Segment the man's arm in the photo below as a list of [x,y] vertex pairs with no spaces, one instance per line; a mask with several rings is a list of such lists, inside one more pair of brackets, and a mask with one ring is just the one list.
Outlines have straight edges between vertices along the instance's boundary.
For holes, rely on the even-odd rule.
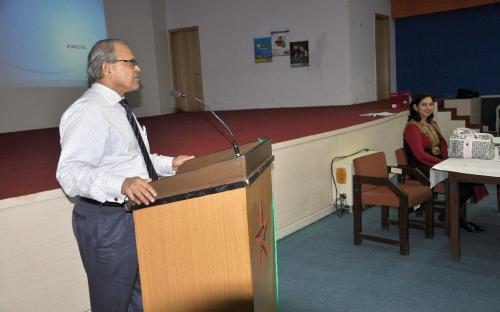
[[61,143],[61,153],[57,169],[56,176],[61,186],[68,196],[80,196],[92,198],[103,202],[115,197],[119,201],[124,199],[125,196],[121,193],[121,187],[126,177],[112,173],[107,169],[100,168],[99,165],[104,155],[108,138],[106,122],[99,114],[88,107],[81,108],[66,112],[62,119],[60,127]]

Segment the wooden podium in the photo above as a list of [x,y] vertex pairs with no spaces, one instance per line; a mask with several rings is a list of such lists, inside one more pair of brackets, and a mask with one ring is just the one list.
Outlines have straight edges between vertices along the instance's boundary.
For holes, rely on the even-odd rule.
[[175,176],[163,178],[152,183],[159,194],[154,205],[129,207],[133,210],[144,308],[145,312],[168,311],[200,311],[205,312],[238,311],[276,311],[277,301],[274,213],[272,201],[271,174],[272,156],[270,139],[262,139],[239,147],[243,155],[234,158],[233,148],[188,161],[179,170]]

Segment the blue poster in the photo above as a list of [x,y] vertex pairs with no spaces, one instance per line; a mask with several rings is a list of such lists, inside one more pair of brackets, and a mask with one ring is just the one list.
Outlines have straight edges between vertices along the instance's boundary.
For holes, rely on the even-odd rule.
[[265,37],[261,38],[254,38],[254,46],[255,62],[258,63],[271,62],[272,60],[272,37]]

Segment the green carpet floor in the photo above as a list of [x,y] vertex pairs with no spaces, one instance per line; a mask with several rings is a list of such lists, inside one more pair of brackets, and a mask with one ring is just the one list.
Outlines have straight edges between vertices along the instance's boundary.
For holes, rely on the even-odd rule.
[[[500,214],[496,210],[496,191],[493,185],[487,185],[491,195],[478,204],[468,204],[468,219],[487,227],[489,231],[481,233],[468,233],[461,229],[461,262],[451,262],[448,239],[441,228],[435,228],[435,238],[431,240],[425,239],[423,230],[410,229],[410,256],[400,256],[398,247],[364,240],[361,246],[353,246],[353,214],[345,214],[341,217],[333,214],[283,239],[278,242],[279,293],[279,312],[357,311],[454,312],[500,311]],[[376,206],[364,212],[363,226],[366,231],[382,232],[389,236],[397,236],[396,225],[388,231],[380,230],[380,209]]]

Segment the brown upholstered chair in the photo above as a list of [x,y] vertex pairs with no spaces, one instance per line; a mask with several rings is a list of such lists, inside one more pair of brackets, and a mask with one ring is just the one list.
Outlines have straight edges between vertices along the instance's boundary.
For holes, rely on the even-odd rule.
[[[428,181],[425,176],[418,171],[410,168],[404,168],[402,173],[406,175],[410,175],[421,181],[423,184],[408,184],[396,183],[389,179],[388,173],[390,169],[387,165],[385,155],[382,151],[353,159],[354,172],[353,181],[353,197],[354,201],[353,205],[354,219],[354,245],[360,245],[364,239],[396,245],[399,245],[401,255],[409,255],[409,229],[408,216],[415,206],[420,205],[424,205],[425,215],[425,237],[430,239],[434,237],[433,217],[433,194],[430,188],[425,185]],[[371,207],[376,206],[398,208],[399,239],[393,239],[366,234],[362,230],[362,220],[363,206],[367,206]]]
[[[440,222],[435,222],[436,226],[444,227],[447,233],[449,233],[449,225],[448,218],[449,214],[447,210],[448,206],[447,204],[448,200],[447,191],[447,179],[437,185],[433,188],[434,204],[434,212],[445,212],[445,217],[446,219],[444,223]],[[400,148],[395,151],[397,162],[397,166],[400,168],[404,168],[408,167],[408,157],[405,148]],[[401,176],[400,182],[405,183],[420,183],[419,181],[407,176]],[[386,220],[381,222],[388,227],[388,224],[393,222],[387,218]],[[444,196],[444,200],[438,200],[439,195]],[[419,222],[413,219],[411,224],[417,223]],[[415,226],[418,227],[418,225]]]

